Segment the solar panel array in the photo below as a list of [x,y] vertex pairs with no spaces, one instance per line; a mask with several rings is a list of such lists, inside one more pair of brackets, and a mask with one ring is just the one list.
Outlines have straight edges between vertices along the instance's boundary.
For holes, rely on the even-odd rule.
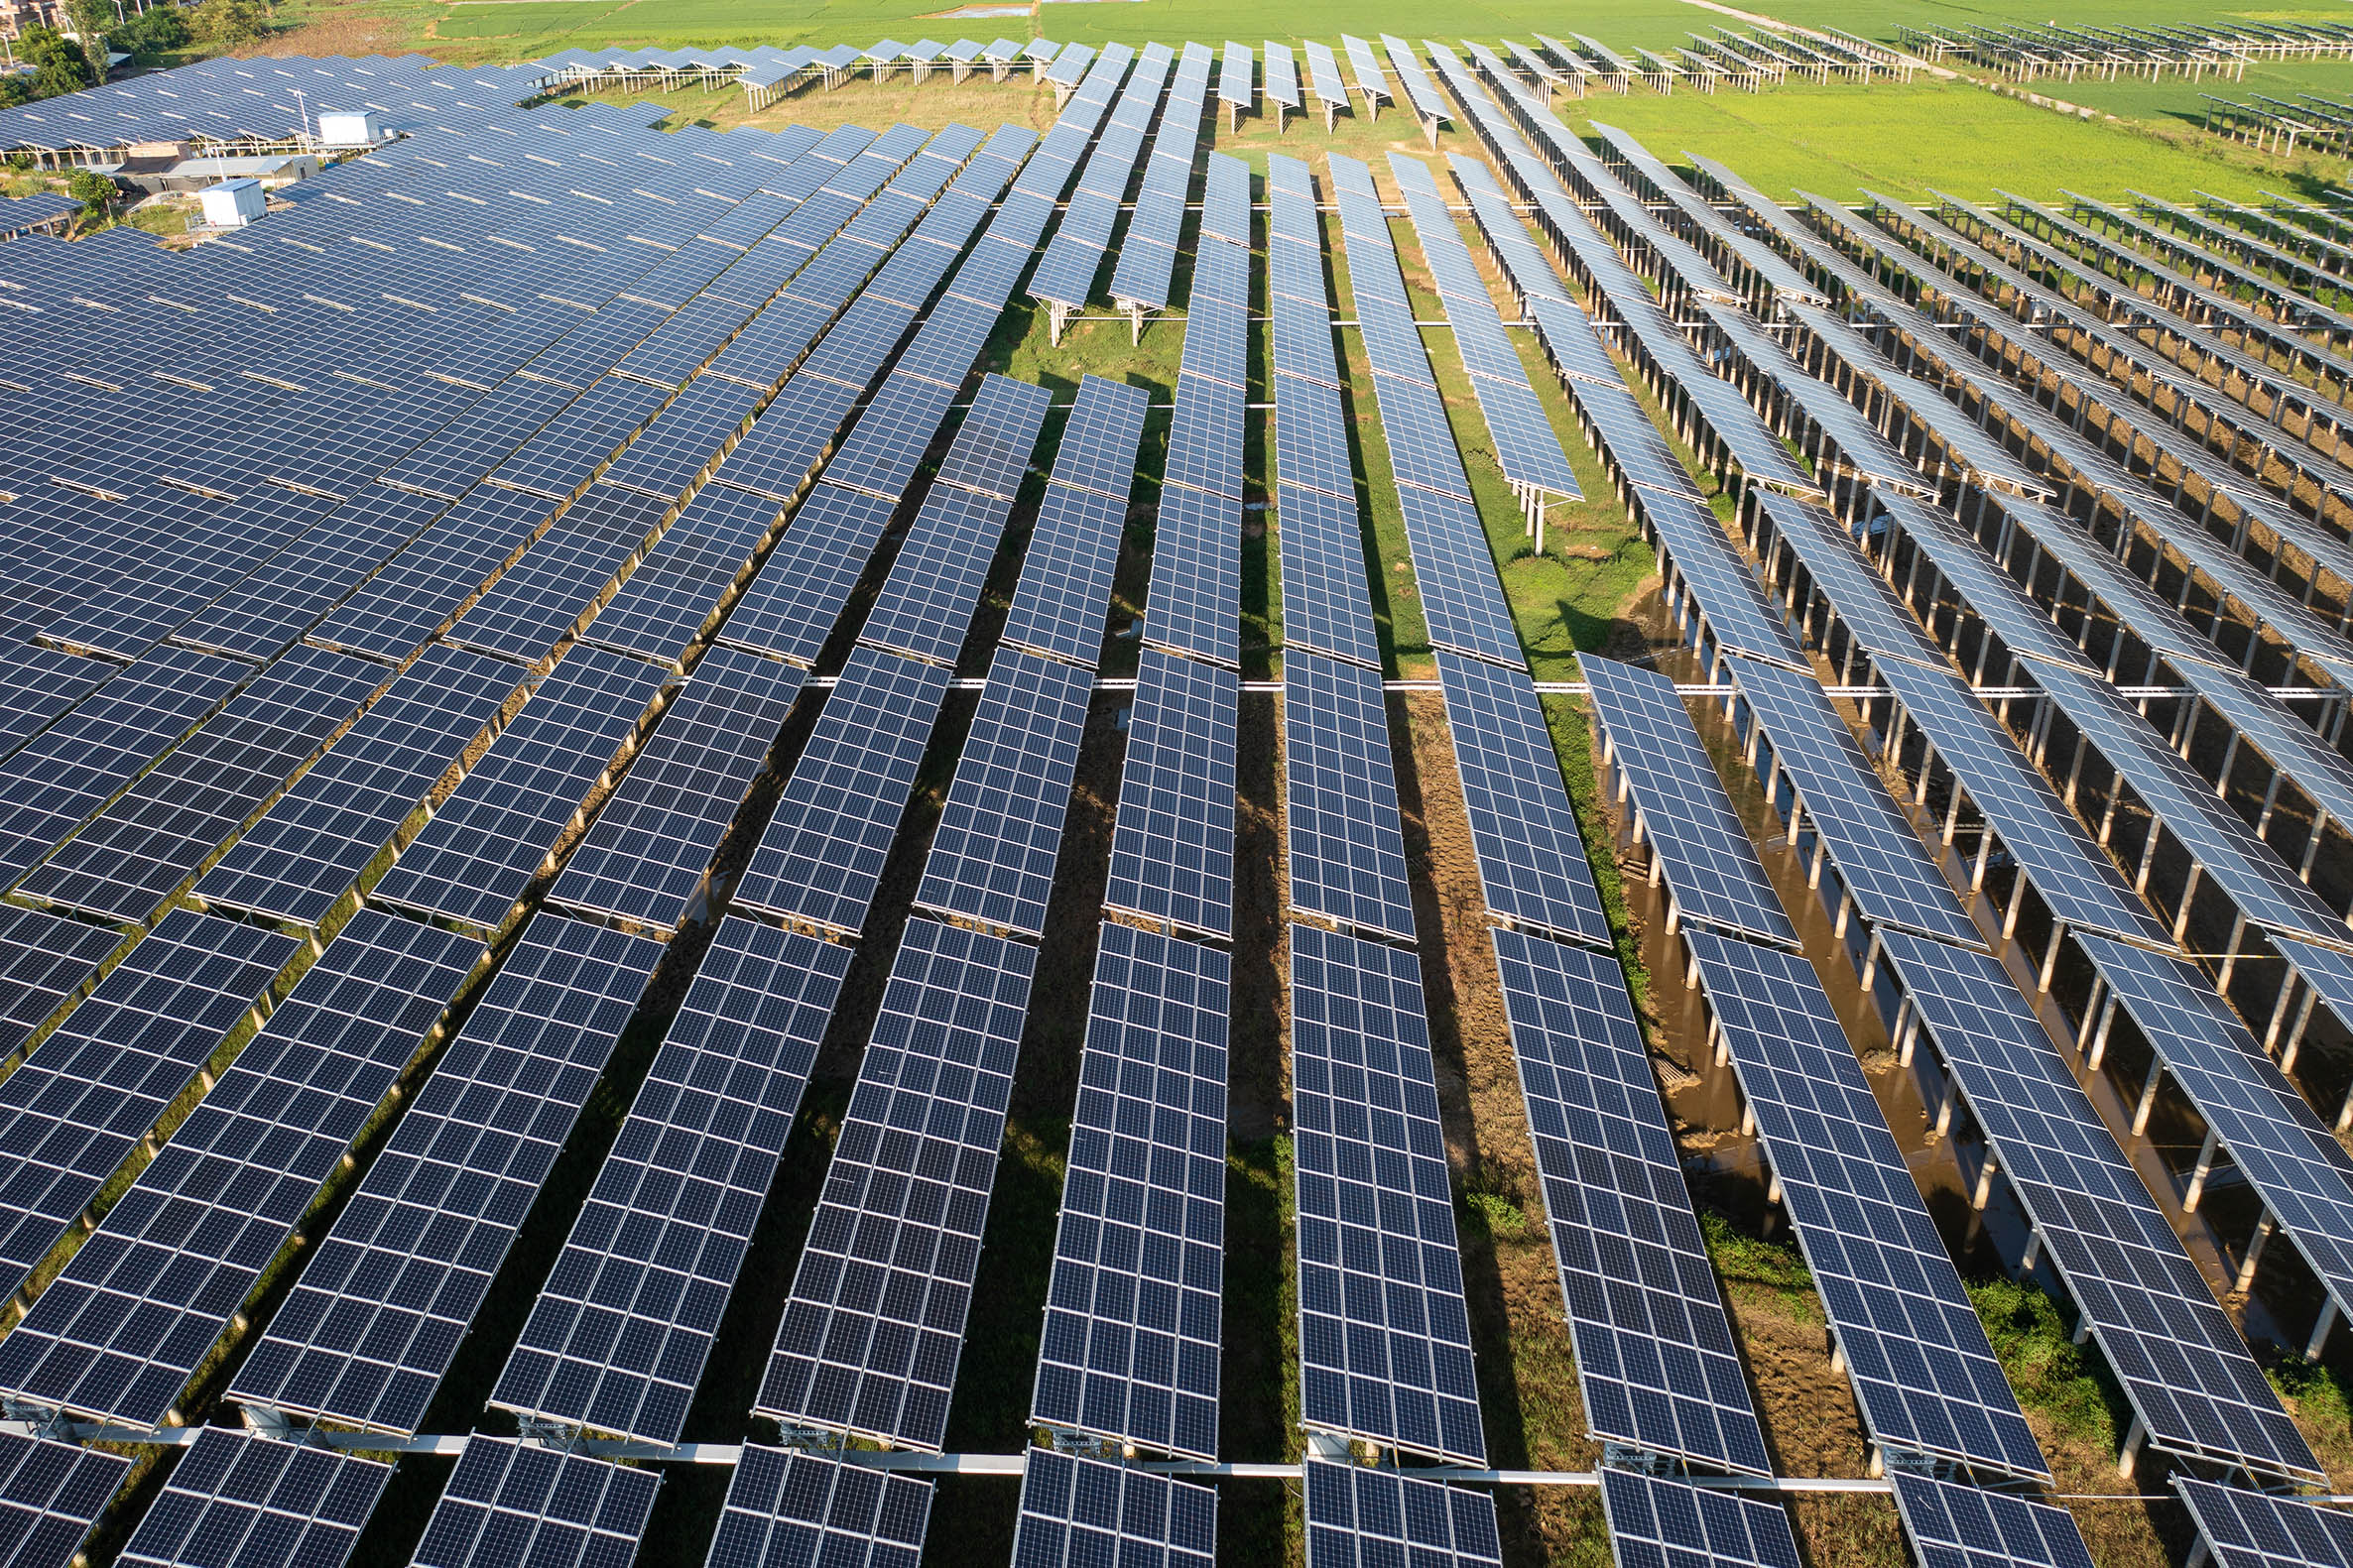
[[1203,45],[1187,43],[1177,60],[1125,235],[1121,241],[1108,290],[1111,298],[1133,309],[1167,308],[1198,148],[1200,120],[1214,57]]
[[1478,1491],[1416,1478],[1400,1470],[1365,1468],[1309,1459],[1303,1469],[1307,1568],[1379,1568],[1382,1564],[1410,1563],[1419,1568],[1500,1568],[1502,1557],[1493,1497]]
[[2136,1413],[2162,1448],[2212,1457],[2272,1474],[2307,1472],[2313,1461],[2250,1351],[2070,1070],[1991,957],[1890,931],[1880,935],[1887,960],[1942,1060]]
[[2184,1475],[2172,1483],[2197,1528],[2199,1539],[2222,1568],[2297,1568],[2340,1561],[2353,1544],[2353,1521],[2343,1511],[2287,1496],[2269,1495],[2217,1484]]
[[1635,836],[1646,841],[1671,893],[1669,922],[1693,921],[1732,935],[1795,947],[1798,939],[1671,679],[1651,670],[1588,656],[1579,661],[1590,687],[1589,705],[1603,736],[1603,766],[1632,824]]
[[1613,1468],[1602,1472],[1602,1497],[1614,1558],[1626,1568],[1704,1568],[1708,1565],[1746,1565],[1750,1568],[1794,1568],[1799,1559],[1788,1511],[1777,1504],[1706,1489],[1675,1479]]
[[499,1437],[471,1436],[429,1521],[413,1560],[421,1568],[486,1568],[515,1561],[580,1563],[586,1568],[618,1568],[633,1556],[662,1483],[662,1474]]
[[2049,1473],[1902,1154],[1810,965],[1802,957],[1698,930],[1683,933],[1805,1257],[1814,1276],[1872,1440],[1887,1450],[1905,1449],[1996,1473],[2043,1479]]
[[816,1452],[784,1450],[746,1444],[734,1469],[709,1558],[712,1564],[765,1568],[796,1563],[839,1565],[843,1568],[913,1568],[919,1562],[932,1499],[931,1484],[913,1477],[888,1474]]
[[263,1568],[286,1563],[332,1564],[347,1560],[392,1472],[392,1465],[213,1426],[200,1430],[116,1560],[143,1568]]
[[1032,296],[1061,309],[1078,309],[1089,301],[1106,258],[1146,133],[1152,123],[1175,57],[1166,46],[1154,43],[1135,56],[1134,69],[1080,174],[1076,188],[1028,287]]
[[1096,1563],[1150,1562],[1172,1568],[1208,1568],[1214,1560],[1217,1495],[1214,1489],[1092,1458],[1033,1448],[1027,1455],[1015,1540],[1015,1561],[1043,1568],[1077,1568]]

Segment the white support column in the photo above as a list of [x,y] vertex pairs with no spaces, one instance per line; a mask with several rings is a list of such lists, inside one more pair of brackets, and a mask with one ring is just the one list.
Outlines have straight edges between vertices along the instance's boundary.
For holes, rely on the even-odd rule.
[[2202,1197],[2205,1185],[2210,1175],[2218,1146],[2218,1134],[2210,1126],[2205,1135],[2183,1201],[2183,1213],[2194,1213]]

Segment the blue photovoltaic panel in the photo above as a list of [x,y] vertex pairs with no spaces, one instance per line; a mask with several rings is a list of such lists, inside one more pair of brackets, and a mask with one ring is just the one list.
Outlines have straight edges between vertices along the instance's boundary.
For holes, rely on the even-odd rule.
[[217,1427],[200,1430],[116,1561],[134,1568],[336,1568],[347,1560],[394,1468],[382,1461]]
[[932,1499],[931,1483],[808,1450],[786,1450],[746,1444],[735,1467],[706,1565],[713,1568],[918,1568]]
[[292,936],[183,909],[168,913],[0,1086],[0,1268],[10,1280],[20,1280],[88,1205],[170,1104],[182,1093],[229,1032],[265,998],[301,944]]
[[1060,483],[1096,492],[1124,506],[1136,476],[1136,457],[1150,399],[1144,389],[1088,375],[1081,379],[1053,464],[1053,478]]
[[56,1440],[0,1432],[0,1568],[51,1568],[70,1561],[131,1468],[131,1460],[119,1454]]
[[826,703],[754,855],[731,895],[734,904],[789,918],[798,917],[855,934],[862,926],[951,676],[945,668],[863,648],[856,650]]
[[0,1060],[10,1059],[27,1038],[96,974],[101,962],[123,944],[123,933],[12,905],[0,905]]
[[1633,825],[1662,864],[1676,916],[1735,933],[1796,946],[1796,933],[1672,680],[1656,672],[1586,655],[1579,663],[1590,686],[1589,703],[1605,739],[1604,760],[1631,796]]
[[659,543],[579,636],[582,641],[682,668],[688,651],[709,625],[778,523],[782,510],[780,503],[726,486],[706,485],[663,534]]
[[1012,506],[1011,502],[947,486],[933,486],[904,538],[897,558],[859,633],[861,644],[953,667],[966,638]]
[[1015,933],[1042,939],[1064,817],[1084,736],[1092,689],[1091,672],[1008,646],[998,651],[929,849],[916,904],[944,915],[963,915]]
[[1795,955],[1691,928],[1683,933],[1782,1191],[1800,1247],[1812,1270],[1870,1434],[1877,1443],[2025,1477],[2047,1478],[2048,1472],[1872,1090],[1808,962]]
[[1056,482],[1048,486],[1031,538],[1002,638],[1005,645],[1032,650],[1091,669],[1098,663],[1104,641],[1107,606],[1124,530],[1126,503]]
[[198,900],[309,924],[324,918],[471,743],[497,715],[524,675],[520,666],[466,651],[436,647],[423,655],[234,847],[195,884]]
[[514,1238],[663,953],[659,943],[544,912],[534,918],[394,1132],[264,1336],[233,1380],[234,1397],[372,1430],[414,1433]]
[[1287,648],[1307,649],[1372,668],[1380,668],[1380,651],[1366,584],[1367,565],[1359,516],[1353,500],[1294,486],[1288,480],[1278,485],[1276,507],[1280,542],[1284,639]]
[[853,953],[847,947],[730,917],[723,920],[491,1396],[491,1403],[521,1413],[659,1443],[677,1442]]
[[1013,1558],[1025,1568],[1087,1568],[1091,1565],[1149,1563],[1165,1568],[1209,1568],[1214,1561],[1217,1493],[1210,1487],[1151,1473],[1112,1461],[1031,1448],[1027,1451]]
[[1038,950],[922,918],[907,922],[755,1409],[775,1417],[936,1452],[943,1435]]
[[1477,509],[1460,499],[1403,487],[1397,493],[1414,569],[1414,587],[1421,597],[1432,645],[1509,667],[1525,669],[1526,662],[1518,631],[1495,573],[1494,561]]
[[15,882],[53,847],[96,813],[182,736],[228,697],[239,681],[253,674],[248,665],[216,656],[164,647],[124,670],[63,715],[0,767],[0,886]]
[[1151,564],[1152,578],[1142,636],[1146,644],[1237,668],[1240,663],[1239,613],[1242,518],[1240,501],[1170,484],[1161,493]]
[[1484,1443],[1419,960],[1412,952],[1295,923],[1290,931],[1302,1421],[1314,1428],[1475,1466],[1484,1463]]
[[[2291,1497],[2264,1494],[2177,1474],[2171,1481],[2196,1525],[2198,1535],[2221,1568],[2324,1568],[2353,1559],[2353,1514]],[[1982,1558],[1964,1558],[1956,1554],[1932,1568],[1978,1568]],[[2059,1568],[2081,1568],[2081,1560],[2067,1559]]]
[[1309,1459],[1303,1469],[1306,1568],[1385,1568],[1402,1563],[1417,1568],[1501,1568],[1502,1556],[1492,1496],[1472,1489],[1413,1478],[1408,1472]]
[[1052,398],[1041,388],[994,374],[985,376],[934,477],[937,484],[951,485],[1011,502],[1017,497]]
[[635,1554],[663,1478],[660,1471],[627,1467],[574,1453],[477,1433],[471,1436],[429,1520],[413,1561],[417,1568],[511,1568],[520,1563],[542,1568],[622,1568]]
[[819,485],[792,521],[786,535],[736,604],[718,633],[722,644],[812,665],[894,512],[893,502],[827,484]]
[[[1900,1519],[1921,1568],[2091,1568],[2092,1560],[2073,1517],[2064,1508],[1901,1470],[1891,1473]],[[2249,1499],[2252,1512],[2279,1501],[2176,1476],[2174,1483],[2204,1530],[2207,1514],[2190,1496],[2192,1490]],[[2239,1559],[2217,1546],[2216,1555],[2223,1568],[2256,1568],[2256,1563]],[[2332,1555],[2316,1561],[2342,1560]]]
[[1417,937],[1390,745],[1385,691],[1378,672],[1301,651],[1285,657],[1284,726],[1290,901],[1294,908],[1410,942]]
[[571,633],[645,546],[668,509],[662,501],[599,482],[560,518],[448,630],[449,643],[535,664],[545,660],[559,640]]
[[1777,1503],[1751,1499],[1665,1476],[1608,1467],[1601,1472],[1603,1500],[1613,1560],[1621,1568],[1799,1568],[1800,1560],[1787,1509]]
[[805,674],[796,667],[727,648],[714,648],[696,666],[692,677],[672,703],[548,895],[561,906],[604,912],[662,930],[682,922],[700,889],[714,852],[760,771],[801,689]]
[[1031,1419],[1175,1454],[1213,1460],[1217,1454],[1230,960],[1216,949],[1107,921],[1101,925],[1077,1100]]
[[1594,886],[1544,709],[1527,672],[1440,651],[1435,656],[1445,700],[1448,735],[1457,767],[1488,910],[1505,920],[1605,947],[1612,945],[1609,923]]
[[491,931],[503,925],[553,854],[570,821],[637,728],[668,675],[662,667],[597,648],[575,647],[557,664],[370,895],[377,901]]
[[161,1422],[230,1315],[250,1291],[485,952],[478,943],[411,921],[363,909],[347,924],[292,991],[0,1345],[0,1387],[41,1404],[141,1425]]
[[1491,930],[1572,1337],[1588,1427],[1596,1437],[1734,1471],[1769,1474],[1770,1460],[1618,958],[1571,948],[1512,930]]
[[398,663],[404,662],[540,534],[557,508],[549,499],[487,485],[472,492],[310,633],[309,642]]
[[1105,901],[1109,906],[1221,937],[1231,930],[1238,677],[1231,671],[1147,649],[1143,654],[1131,716]]

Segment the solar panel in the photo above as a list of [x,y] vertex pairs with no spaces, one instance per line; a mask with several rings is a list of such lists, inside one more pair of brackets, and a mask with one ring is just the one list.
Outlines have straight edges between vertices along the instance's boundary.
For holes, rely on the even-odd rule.
[[890,1473],[809,1450],[784,1450],[746,1444],[733,1472],[708,1562],[726,1568],[803,1568],[819,1563],[831,1568],[915,1568],[920,1559],[932,1500],[932,1484],[911,1476]]
[[1020,1508],[1015,1534],[1015,1560],[1031,1568],[1084,1568],[1087,1564],[1147,1562],[1174,1568],[1209,1568],[1215,1555],[1217,1494],[1213,1488],[1153,1474],[1111,1461],[1033,1448],[1026,1450]]
[[1695,496],[1645,489],[1639,492],[1642,521],[1687,584],[1696,606],[1688,605],[1687,637],[1697,647],[1705,634],[1722,653],[1743,655],[1796,669],[1811,668],[1785,620],[1769,605],[1755,576],[1735,550],[1712,511]]
[[953,667],[968,632],[1013,503],[945,486],[933,486],[902,542],[899,555],[860,631],[860,644]]
[[1872,923],[1920,932],[1972,947],[1983,941],[1909,822],[1897,810],[1885,784],[1813,677],[1736,658],[1728,662],[1744,705],[1772,748],[1775,805],[1787,821],[1800,807],[1844,890],[1853,897],[1857,910]]
[[1290,933],[1302,1420],[1306,1426],[1476,1466],[1484,1462],[1484,1446],[1419,961],[1411,952],[1294,922]]
[[58,715],[63,713],[114,673],[116,666],[96,659],[35,646],[25,646],[0,653],[0,756],[14,752]]
[[[1029,469],[1031,456],[1051,399],[1044,389],[995,374],[985,376],[936,473],[935,484],[954,486],[1011,503],[1017,498]],[[1073,414],[1059,461],[1075,461],[1069,435],[1078,428],[1079,416]],[[1085,398],[1084,381],[1079,396]]]
[[521,1562],[554,1568],[572,1563],[584,1568],[618,1568],[635,1554],[662,1482],[660,1471],[630,1468],[589,1457],[477,1433],[470,1437],[427,1524],[413,1561],[421,1568],[484,1568]]
[[409,921],[362,909],[309,969],[269,1019],[0,1345],[0,1387],[43,1406],[83,1411],[136,1425],[160,1423],[228,1319],[274,1258],[485,952],[478,943]]
[[172,634],[176,643],[257,661],[270,659],[316,623],[448,510],[438,499],[379,488],[375,493],[340,508],[242,584]]
[[950,678],[945,668],[863,648],[854,651],[779,799],[776,812],[730,898],[738,905],[854,934],[862,927]]
[[606,375],[491,473],[493,483],[558,501],[570,496],[667,404],[669,393],[640,382]]
[[1247,46],[1229,41],[1224,49],[1218,82],[1220,101],[1246,111],[1254,101],[1254,56]]
[[1124,508],[1136,475],[1138,449],[1149,400],[1144,389],[1089,375],[1081,378],[1055,458],[1052,477],[1062,484],[1101,495]]
[[1683,937],[1719,1025],[1798,1241],[1815,1279],[1868,1431],[1882,1449],[1912,1451],[2019,1476],[2043,1478],[2048,1472],[1908,1167],[1813,971],[1802,957],[1687,928]]
[[1149,645],[1236,668],[1240,665],[1239,621],[1242,518],[1240,501],[1169,484],[1161,492],[1152,556],[1152,585],[1142,628],[1142,639]]
[[[2353,1548],[2353,1515],[2291,1497],[2260,1493],[2177,1474],[2171,1482],[2196,1526],[2200,1542],[2209,1549],[2220,1568],[2316,1568],[2343,1560]],[[1955,1568],[1976,1568],[1972,1562]]]
[[70,1560],[132,1466],[125,1456],[72,1443],[0,1432],[0,1538],[9,1542],[0,1560],[8,1568],[45,1568]]
[[813,664],[896,508],[892,501],[821,483],[798,513],[784,537],[720,628],[718,638],[723,644],[805,664]]
[[1216,949],[1107,921],[1101,924],[1079,1088],[1031,1419],[1171,1453],[1214,1460],[1217,1451],[1226,1116],[1226,1032],[1231,962]]
[[1416,936],[1390,745],[1385,693],[1378,672],[1301,651],[1285,658],[1284,721],[1290,900],[1294,908],[1408,941]]
[[1621,1568],[1796,1568],[1799,1559],[1788,1512],[1778,1504],[1744,1498],[1672,1478],[1611,1467],[1601,1471],[1601,1488],[1613,1560]]
[[143,1136],[191,1081],[226,1035],[264,1000],[301,944],[288,935],[183,909],[168,913],[0,1086],[0,1268],[19,1280],[87,1208]]
[[393,1469],[390,1465],[293,1442],[255,1436],[220,1427],[203,1428],[177,1465],[117,1560],[137,1568],[279,1568],[288,1564],[331,1568],[347,1560]]
[[1487,907],[1497,918],[1604,947],[1611,945],[1608,922],[1589,871],[1579,872],[1585,853],[1543,707],[1526,672],[1438,651],[1435,658],[1446,702],[1448,736],[1456,762]]
[[558,663],[373,891],[376,901],[494,931],[510,917],[533,881],[543,874],[570,820],[631,739],[667,676],[660,667],[597,648],[577,648]]
[[723,920],[490,1398],[492,1404],[518,1413],[661,1443],[677,1442],[851,959],[851,948],[730,917]]
[[1301,106],[1295,55],[1290,46],[1269,40],[1264,47],[1264,92],[1266,97],[1287,109],[1296,111]]
[[95,927],[19,906],[0,905],[0,1059],[12,1058],[23,1042],[94,977],[100,964],[124,942],[119,930]]
[[466,651],[436,647],[424,654],[327,752],[196,884],[195,896],[204,902],[312,925],[323,918],[395,836],[430,791],[496,716],[524,673],[517,665]]
[[1510,929],[1492,930],[1522,1091],[1526,1102],[1589,1428],[1597,1438],[1735,1471],[1769,1474],[1770,1461],[1642,1035],[1616,956],[1580,951]]
[[2089,1568],[2091,1559],[2072,1515],[2060,1507],[1898,1470],[1891,1475],[1900,1518],[1922,1568],[1994,1568],[1998,1565],[2017,1565],[2021,1568]]
[[1380,651],[1365,583],[1367,567],[1361,521],[1353,501],[1285,483],[1278,484],[1276,495],[1283,594],[1283,634],[1286,647],[1309,650],[1377,669],[1380,663]]
[[1587,656],[1579,662],[1589,683],[1591,710],[1605,738],[1604,764],[1616,771],[1621,805],[1631,796],[1633,826],[1663,870],[1672,903],[1670,923],[1696,921],[1722,930],[1796,946],[1796,933],[1672,680],[1654,671]]
[[1014,933],[1042,939],[1065,812],[1087,722],[1092,686],[1091,672],[1009,646],[998,651],[929,849],[916,904],[944,915],[963,915]]
[[1416,1568],[1500,1568],[1502,1558],[1493,1498],[1488,1494],[1412,1477],[1405,1472],[1309,1459],[1303,1471],[1307,1568],[1384,1568],[1388,1564],[1409,1563]]
[[89,819],[191,727],[212,712],[252,670],[244,664],[215,656],[168,648],[157,650],[101,686],[0,766],[0,884],[13,883],[69,833]]
[[921,918],[906,925],[755,1408],[756,1412],[935,1452],[941,1444],[1037,954],[1034,948]]
[[556,507],[544,498],[487,485],[472,492],[311,632],[309,641],[396,663],[405,661],[449,620],[547,527]]
[[1307,57],[1311,89],[1318,100],[1325,105],[1345,107],[1347,103],[1347,89],[1341,78],[1336,61],[1328,46],[1312,41],[1303,41],[1302,47]]
[[2028,764],[1999,724],[1956,675],[1892,661],[1877,667],[1881,679],[1953,774],[2053,915],[2063,925],[2163,943],[2168,937],[2077,820],[2062,810],[2044,779]]
[[673,929],[683,920],[702,887],[707,867],[792,709],[805,677],[797,667],[725,648],[713,648],[669,707],[547,896],[557,905],[610,914],[658,929]]
[[233,1397],[378,1431],[414,1432],[534,1199],[662,955],[661,944],[547,912],[534,918],[392,1135],[260,1342],[232,1380]]
[[862,394],[863,384],[856,386],[795,375],[714,471],[713,480],[788,503],[798,498],[834,442]]
[[663,534],[659,543],[579,635],[584,642],[681,667],[689,648],[705,631],[779,522],[779,503],[725,486],[706,485]]
[[1231,921],[1238,677],[1230,671],[1149,649],[1143,652],[1131,718],[1105,900],[1107,906],[1213,935],[1227,935]]

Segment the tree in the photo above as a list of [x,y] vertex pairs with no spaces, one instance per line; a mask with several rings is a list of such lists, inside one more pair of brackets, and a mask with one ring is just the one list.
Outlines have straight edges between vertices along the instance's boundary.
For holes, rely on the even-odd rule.
[[81,90],[97,84],[98,78],[80,45],[49,27],[28,28],[20,40],[21,57],[35,67],[31,84],[32,96],[45,97]]
[[81,222],[97,221],[104,218],[119,191],[112,181],[88,169],[77,169],[67,180],[67,193],[82,203]]
[[189,17],[190,29],[195,39],[211,50],[227,51],[251,45],[266,37],[272,22],[272,12],[261,0],[202,0]]
[[190,40],[189,29],[179,8],[171,4],[162,4],[132,16],[106,35],[111,49],[130,55],[140,64],[154,64],[161,56],[186,48]]

